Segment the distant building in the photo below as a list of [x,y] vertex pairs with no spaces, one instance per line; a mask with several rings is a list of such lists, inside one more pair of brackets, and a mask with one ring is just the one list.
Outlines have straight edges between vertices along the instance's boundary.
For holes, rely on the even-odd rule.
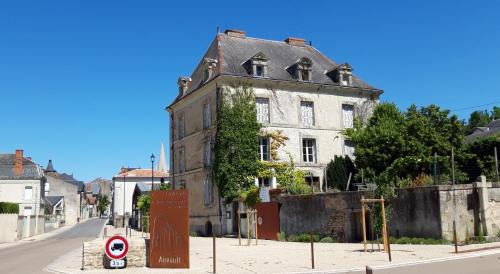
[[[297,167],[307,172],[306,182],[315,186],[318,191],[326,190],[325,167],[335,155],[347,155],[354,159],[354,144],[341,134],[344,129],[353,127],[355,116],[365,121],[377,103],[383,91],[368,84],[354,74],[352,66],[348,63],[338,64],[302,39],[289,37],[284,41],[276,41],[247,37],[244,31],[228,30],[216,36],[190,76],[178,78],[178,97],[166,108],[170,115],[170,166],[174,188],[188,188],[190,195],[190,230],[209,235],[210,231],[221,233],[236,233],[237,227],[234,218],[238,206],[237,202],[226,208],[220,198],[212,174],[217,119],[216,110],[223,93],[234,91],[237,86],[252,86],[256,96],[257,120],[263,125],[262,132],[282,131],[289,139],[284,147],[277,152],[280,159],[287,160],[289,152]],[[273,140],[264,134],[259,141],[259,153],[261,161],[271,161],[270,148]],[[279,184],[275,178],[256,178],[256,185],[273,188]]]
[[52,160],[49,160],[47,167],[44,171],[46,179],[45,188],[45,194],[47,197],[62,196],[64,197],[64,221],[66,225],[72,225],[80,221],[83,215],[82,212],[86,202],[84,198],[84,186],[83,182],[76,179],[72,175],[64,173],[58,173],[53,166]]
[[151,169],[129,168],[122,168],[119,173],[113,176],[112,183],[113,186],[112,191],[112,209],[115,226],[123,226],[123,216],[125,216],[125,225],[128,226],[128,219],[134,215],[136,202],[134,199],[137,187],[144,189],[143,193],[149,193],[151,189],[152,180],[154,184],[154,189],[159,189],[161,184],[171,184],[171,178],[168,171],[158,171],[156,170],[152,173]]
[[476,128],[473,133],[465,137],[466,142],[471,142],[475,140],[480,138],[484,138],[492,136],[500,136],[500,118],[489,123],[484,126]]

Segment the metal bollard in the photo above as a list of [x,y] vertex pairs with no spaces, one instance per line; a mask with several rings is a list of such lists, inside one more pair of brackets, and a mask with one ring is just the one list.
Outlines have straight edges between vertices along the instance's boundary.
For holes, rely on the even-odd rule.
[[213,234],[213,273],[215,274],[216,272],[216,241],[215,234]]
[[84,268],[84,243],[82,246],[82,265],[81,269],[83,272]]
[[315,269],[314,256],[314,244],[313,233],[310,234],[311,251],[311,259],[312,269]]
[[366,266],[366,274],[373,274],[373,269],[368,266]]

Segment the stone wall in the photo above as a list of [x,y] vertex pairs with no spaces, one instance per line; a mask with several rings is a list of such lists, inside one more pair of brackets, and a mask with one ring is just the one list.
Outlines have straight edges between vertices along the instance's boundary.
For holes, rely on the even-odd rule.
[[[85,270],[94,269],[103,269],[105,266],[105,262],[109,261],[104,251],[105,245],[107,239],[97,239],[88,242],[84,242],[84,253],[83,262]],[[145,239],[141,238],[128,238],[129,245],[129,249],[128,253],[126,257],[127,263],[127,267],[146,267],[146,246]]]
[[[496,236],[500,231],[500,183],[487,183],[483,181],[474,184],[448,185],[401,189],[396,189],[396,197],[386,203],[389,232],[391,236],[400,237],[414,237],[431,238],[453,240],[453,222],[456,221],[457,237],[459,241],[482,234],[486,236]],[[283,195],[276,198],[280,205],[280,228],[287,236],[311,232],[325,236],[331,236],[340,241],[360,241],[362,237],[362,221],[360,211],[360,198],[363,192],[339,192],[297,196]],[[369,239],[371,235],[371,213],[367,211],[366,220]]]
[[0,243],[13,242],[15,242],[18,238],[18,214],[0,214],[0,224],[2,224],[0,227]]

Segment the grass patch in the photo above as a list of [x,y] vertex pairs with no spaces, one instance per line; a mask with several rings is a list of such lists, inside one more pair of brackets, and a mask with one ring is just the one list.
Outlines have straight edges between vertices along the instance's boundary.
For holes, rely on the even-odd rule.
[[[448,241],[444,239],[422,238],[408,237],[394,238],[396,237],[390,237],[390,243],[393,244],[402,244],[423,245],[438,245],[449,244],[449,241]],[[377,243],[383,243],[383,238],[379,238]]]
[[[288,241],[291,242],[310,242],[311,240],[311,235],[309,234],[300,234],[298,235],[292,235],[288,237]],[[313,235],[313,241],[315,242],[319,242],[320,240],[320,236],[318,235]]]

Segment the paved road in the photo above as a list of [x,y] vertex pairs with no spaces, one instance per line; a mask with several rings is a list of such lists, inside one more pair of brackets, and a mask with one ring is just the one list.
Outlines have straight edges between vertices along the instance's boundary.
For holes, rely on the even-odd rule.
[[[495,255],[490,255],[472,258],[433,263],[401,267],[389,269],[374,270],[372,274],[446,274],[450,273],[457,274],[493,274],[500,273],[500,254],[493,254]],[[354,272],[350,274],[364,274],[367,272]]]
[[0,250],[0,273],[5,274],[26,274],[47,273],[42,271],[46,266],[62,255],[81,246],[83,242],[97,237],[105,221],[102,219],[92,219],[76,225],[68,230],[47,239],[36,242],[24,244],[3,249]]

